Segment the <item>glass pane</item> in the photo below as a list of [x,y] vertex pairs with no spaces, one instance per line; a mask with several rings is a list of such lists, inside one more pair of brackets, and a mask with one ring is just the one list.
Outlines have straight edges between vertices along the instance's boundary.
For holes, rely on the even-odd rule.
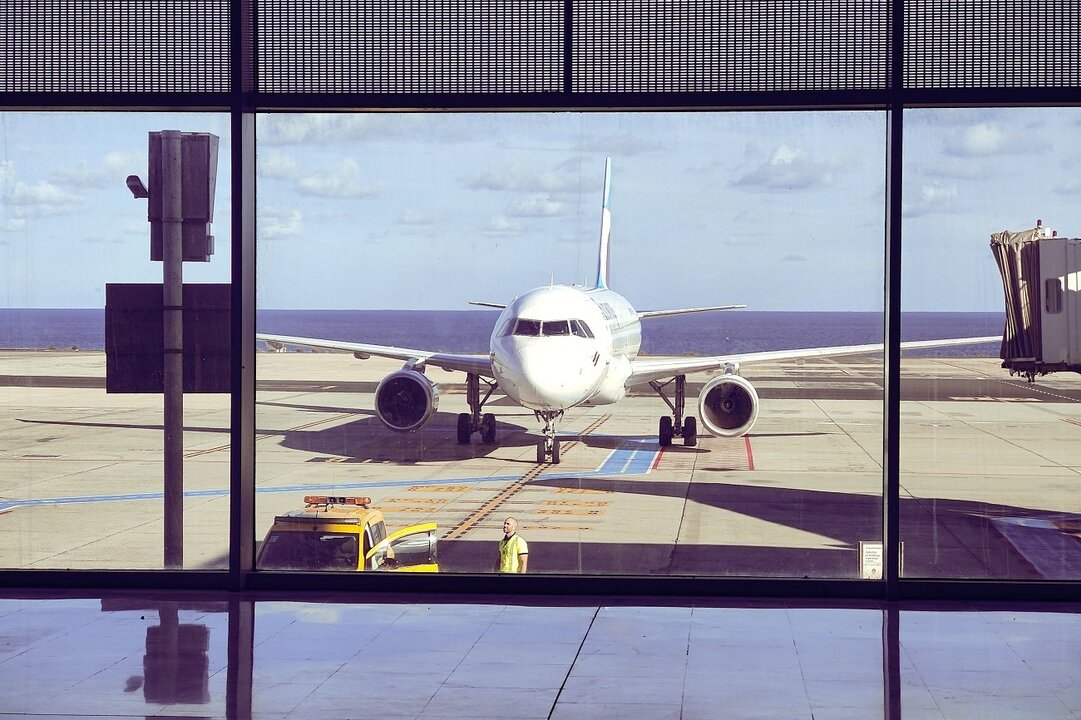
[[[820,354],[804,350],[882,342],[885,117],[882,113],[795,113],[599,113],[260,115],[258,119],[258,408],[256,541],[262,541],[285,514],[302,510],[305,493],[368,496],[391,532],[426,521],[438,524],[439,572],[492,572],[505,517],[512,514],[529,546],[528,572],[873,578],[881,571],[882,352]],[[639,312],[736,304],[747,309],[639,318]],[[531,320],[532,338],[499,332],[513,316]],[[589,326],[587,337],[546,337],[552,327],[569,334],[569,318]],[[607,157],[611,157],[610,214],[602,208]],[[792,350],[766,358],[750,352]]]
[[[1075,405],[1081,397],[1072,327],[1078,286],[1073,236],[1081,232],[1076,197],[1075,161],[1081,153],[1074,138],[1081,114],[1077,109],[1001,109],[993,110],[914,110],[906,113],[902,335],[906,338],[991,336],[992,342],[904,355],[901,366],[901,533],[906,577],[1046,579],[1081,579],[1081,547],[1076,538],[1081,511],[1076,490],[1076,470],[1081,458],[1075,439]],[[1049,278],[1064,281],[1061,314],[1039,298]],[[1010,237],[1002,231],[1032,231]]]
[[[154,190],[148,171],[149,132],[173,129],[219,137],[213,232],[219,239],[208,262],[184,262],[183,282],[218,286],[183,297],[190,311],[198,301],[199,312],[183,315],[185,347],[193,352],[185,367],[185,388],[195,381],[228,378],[228,284],[230,276],[229,145],[228,116],[205,114],[71,113],[0,113],[0,319],[0,568],[226,568],[229,502],[229,394],[186,394],[176,424],[185,426],[174,445],[183,473],[166,473],[163,393],[163,262],[153,261],[147,199],[135,199],[124,178],[136,174]],[[181,233],[191,253],[205,234],[205,222]],[[194,200],[200,186],[184,192],[185,201]],[[201,195],[210,197],[205,179]],[[148,390],[156,378],[160,389]]]

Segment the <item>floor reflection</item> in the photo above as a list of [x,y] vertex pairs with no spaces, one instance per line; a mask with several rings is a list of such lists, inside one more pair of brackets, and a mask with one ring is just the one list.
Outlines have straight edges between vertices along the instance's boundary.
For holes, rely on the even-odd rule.
[[286,718],[606,718],[824,717],[901,718],[1008,717],[1081,718],[1081,605],[1010,606],[859,604],[834,605],[766,602],[580,604],[570,600],[509,604],[478,599],[351,602],[344,596],[317,602],[250,600],[239,595],[201,596],[193,599],[114,595],[96,599],[33,596],[0,598],[0,714],[22,716]]

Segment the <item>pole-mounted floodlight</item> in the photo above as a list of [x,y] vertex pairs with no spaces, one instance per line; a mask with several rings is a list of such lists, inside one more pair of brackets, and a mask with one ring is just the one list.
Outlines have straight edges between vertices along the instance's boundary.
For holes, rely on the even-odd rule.
[[149,198],[149,193],[145,185],[139,176],[135,175],[129,175],[126,179],[127,186],[135,199],[145,199]]

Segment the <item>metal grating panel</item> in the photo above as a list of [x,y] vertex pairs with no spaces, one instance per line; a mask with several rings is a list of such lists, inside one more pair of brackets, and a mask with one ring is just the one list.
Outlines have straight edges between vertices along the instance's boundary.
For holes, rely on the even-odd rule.
[[1081,3],[1073,0],[904,0],[905,42],[904,85],[910,88],[1081,87]]
[[884,89],[888,65],[889,0],[715,0],[576,0],[573,5],[573,89],[577,92],[704,92]]
[[486,93],[551,92],[563,89],[563,0],[261,0],[257,4],[258,90],[279,93]]
[[229,0],[0,0],[0,75],[4,92],[185,92],[190,93],[229,92]]

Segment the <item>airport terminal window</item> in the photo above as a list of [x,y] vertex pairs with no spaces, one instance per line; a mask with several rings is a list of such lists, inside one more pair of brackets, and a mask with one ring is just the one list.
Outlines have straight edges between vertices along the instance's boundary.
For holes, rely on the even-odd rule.
[[[1076,409],[1081,393],[1068,327],[1077,292],[1063,292],[1059,314],[1055,288],[1059,278],[1075,271],[1069,238],[1081,235],[1081,222],[1073,196],[1061,190],[1075,186],[1072,169],[1081,158],[1075,130],[1081,119],[1077,108],[1015,108],[1007,109],[908,110],[905,114],[902,340],[934,336],[991,337],[989,342],[901,356],[900,525],[905,577],[966,579],[1081,580],[1081,545],[1075,536],[1081,516],[1076,490]],[[1039,169],[1032,182],[1020,182],[1001,168],[1015,162]],[[991,236],[1006,230],[1017,233],[1011,242],[995,246]]]
[[[883,337],[884,112],[516,113],[265,115],[258,115],[257,333],[305,338],[278,351],[262,342],[257,355],[256,542],[310,492],[369,495],[392,534],[429,521],[437,525],[440,573],[491,573],[506,514],[513,514],[530,549],[531,574],[873,578],[859,548],[882,540],[882,354],[765,360],[754,353],[875,343]],[[560,350],[544,355],[546,335],[602,336],[569,313],[556,322],[522,318],[497,330],[533,337],[541,363],[489,354],[498,311],[464,309],[470,300],[509,304],[529,292],[541,297],[552,287],[588,289],[603,283],[636,307],[660,310],[746,303],[748,309],[647,318],[637,327],[614,327],[616,345],[638,351],[637,357],[603,363],[592,351],[579,358],[556,337]],[[606,157],[611,159],[611,278],[597,279]],[[681,378],[646,373],[647,364],[698,368],[696,355],[734,359]],[[656,239],[675,232],[682,238],[679,257],[658,265]],[[598,317],[634,318],[607,295]],[[710,413],[698,410],[704,393]]]
[[[230,140],[227,114],[87,112],[2,112],[0,122],[0,293],[0,433],[5,438],[0,456],[0,567],[15,569],[220,569],[228,567],[230,402],[229,392],[185,394],[179,443],[171,445],[182,459],[183,477],[165,471],[164,404],[162,392],[142,386],[144,379],[162,375],[163,263],[153,259],[147,200],[134,198],[124,179],[135,174],[154,191],[148,172],[148,133],[171,129],[219,137],[213,234],[220,238],[209,261],[184,263],[184,283],[215,286],[199,294],[200,318],[185,317],[185,328],[196,331],[205,354],[188,362],[185,382],[228,371],[228,308],[230,269]],[[224,318],[224,325],[205,325]]]

